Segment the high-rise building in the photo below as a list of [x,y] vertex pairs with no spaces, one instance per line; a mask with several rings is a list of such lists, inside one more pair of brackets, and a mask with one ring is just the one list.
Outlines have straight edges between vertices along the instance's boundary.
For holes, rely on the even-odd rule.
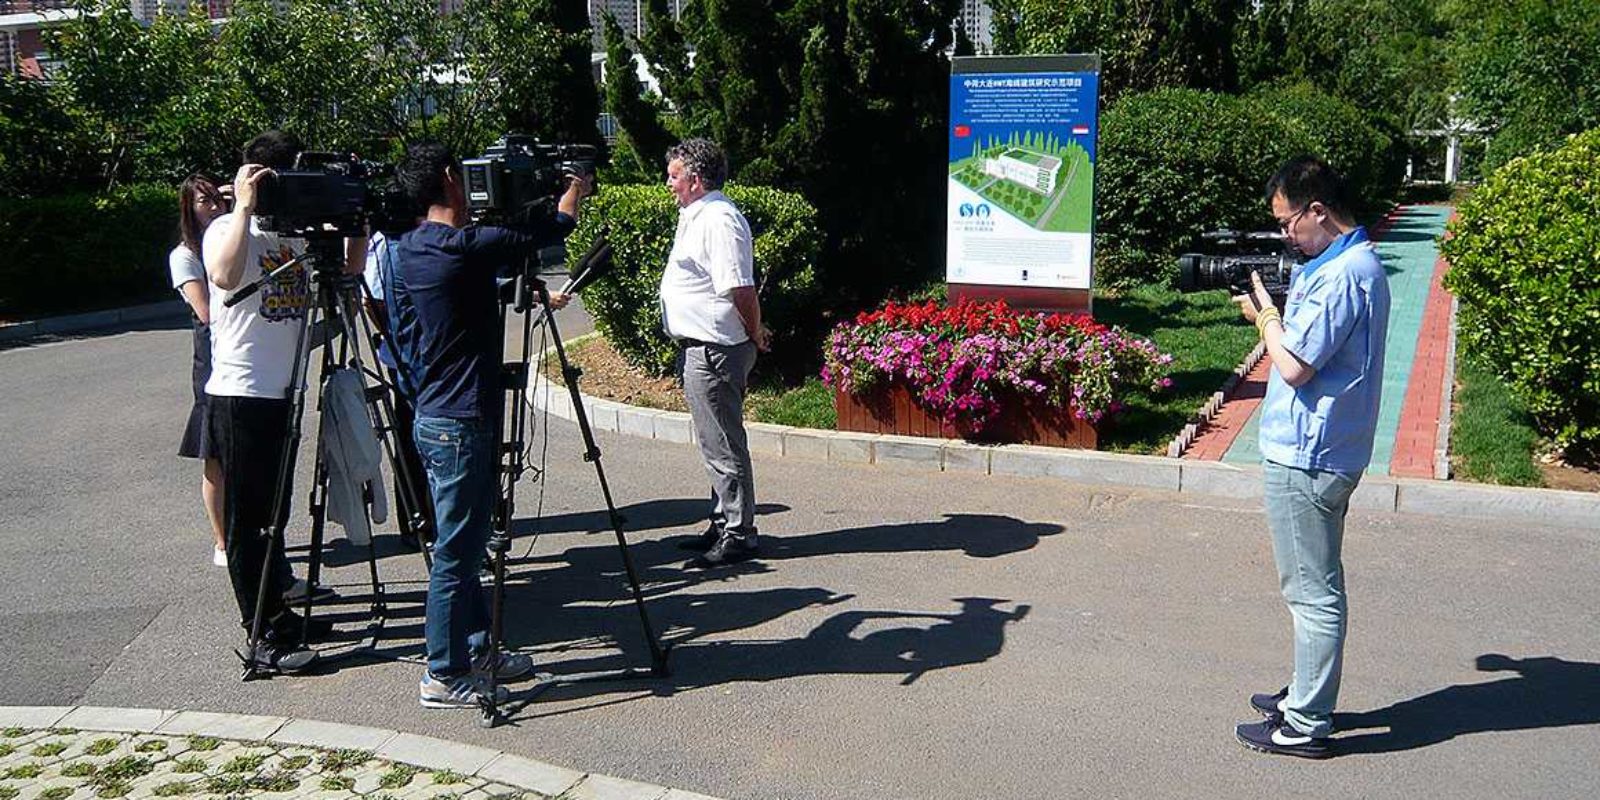
[[[615,17],[623,31],[633,37],[641,36],[645,28],[648,0],[588,0],[588,15],[592,30],[592,40],[595,51],[604,50],[603,27],[603,14],[609,12]],[[666,5],[675,20],[679,18],[684,0],[667,0]]]
[[961,14],[962,29],[978,53],[988,53],[993,51],[993,35],[992,30],[993,12],[986,0],[963,0]]

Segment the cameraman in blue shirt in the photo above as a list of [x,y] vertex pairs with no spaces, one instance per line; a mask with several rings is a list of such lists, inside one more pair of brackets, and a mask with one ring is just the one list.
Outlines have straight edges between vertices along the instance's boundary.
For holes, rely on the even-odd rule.
[[[438,142],[413,144],[397,169],[397,179],[417,208],[426,210],[423,222],[400,238],[394,249],[395,263],[386,291],[390,321],[399,355],[405,362],[415,405],[414,437],[426,471],[437,523],[425,616],[427,666],[418,691],[424,708],[470,708],[478,706],[489,669],[502,681],[531,673],[533,664],[527,656],[488,651],[489,606],[479,576],[498,492],[499,422],[505,400],[500,380],[504,333],[499,313],[498,277],[511,274],[542,247],[560,242],[573,230],[579,206],[592,185],[589,178],[572,178],[558,201],[558,213],[533,222],[527,231],[471,224],[460,161]],[[570,298],[552,293],[551,306],[561,309]]]
[[1291,282],[1285,309],[1280,314],[1256,274],[1253,294],[1235,297],[1245,317],[1257,325],[1272,365],[1260,425],[1266,508],[1282,595],[1294,621],[1294,662],[1291,682],[1278,692],[1252,695],[1250,703],[1266,719],[1236,727],[1239,742],[1258,751],[1312,758],[1332,756],[1328,743],[1340,683],[1347,610],[1341,551],[1348,502],[1371,458],[1381,393],[1390,295],[1386,274],[1364,228],[1353,223],[1342,177],[1315,157],[1303,156],[1287,161],[1266,185],[1266,198],[1288,244],[1310,259]]

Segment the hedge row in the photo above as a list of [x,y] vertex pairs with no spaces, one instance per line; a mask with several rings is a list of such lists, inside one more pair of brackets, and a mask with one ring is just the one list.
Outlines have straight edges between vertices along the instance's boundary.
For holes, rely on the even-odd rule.
[[1185,89],[1167,89],[1125,97],[1107,110],[1101,125],[1097,168],[1096,281],[1101,287],[1124,288],[1139,284],[1168,282],[1175,273],[1174,255],[1196,246],[1199,233],[1222,227],[1269,231],[1273,222],[1261,195],[1267,178],[1288,158],[1305,153],[1320,155],[1348,176],[1360,213],[1383,207],[1397,191],[1403,172],[1403,156],[1392,137],[1370,124],[1358,108],[1303,84],[1242,97]]
[[171,186],[136,184],[99,194],[73,194],[27,199],[0,197],[0,316],[31,317],[91,308],[128,305],[160,298],[168,285],[167,255],[178,239],[176,193]]
[[[568,240],[568,250],[574,260],[586,251],[603,228],[613,249],[614,268],[611,276],[586,290],[583,303],[608,341],[631,363],[655,374],[667,374],[673,366],[677,351],[662,330],[658,294],[660,281],[676,230],[678,210],[670,193],[661,184],[608,185],[586,202],[579,227]],[[819,318],[816,305],[820,292],[814,267],[821,241],[814,208],[798,194],[765,187],[729,185],[724,191],[750,222],[754,235],[753,247],[757,282],[766,284],[761,296],[764,323],[775,332],[773,363],[812,363],[817,357],[813,332]]]
[[1582,457],[1600,456],[1600,128],[1570,138],[1559,148],[1515,159],[1497,171],[1461,205],[1441,248],[1450,265],[1444,284],[1459,299],[1458,335],[1465,351],[1487,362],[1528,408],[1540,430],[1562,448]]

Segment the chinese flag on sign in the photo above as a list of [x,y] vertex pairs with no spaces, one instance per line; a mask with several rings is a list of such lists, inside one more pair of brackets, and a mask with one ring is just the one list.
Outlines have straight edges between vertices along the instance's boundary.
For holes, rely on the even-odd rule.
[[954,128],[954,136],[957,138],[966,138],[971,134],[971,130],[969,126],[965,125],[956,125]]

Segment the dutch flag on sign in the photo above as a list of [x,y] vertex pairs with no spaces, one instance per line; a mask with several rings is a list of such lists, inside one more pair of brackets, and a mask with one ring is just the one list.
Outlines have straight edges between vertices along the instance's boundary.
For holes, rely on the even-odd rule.
[[1085,125],[1074,125],[1071,129],[1071,133],[1074,135],[1087,135],[1089,132],[1089,126]]

